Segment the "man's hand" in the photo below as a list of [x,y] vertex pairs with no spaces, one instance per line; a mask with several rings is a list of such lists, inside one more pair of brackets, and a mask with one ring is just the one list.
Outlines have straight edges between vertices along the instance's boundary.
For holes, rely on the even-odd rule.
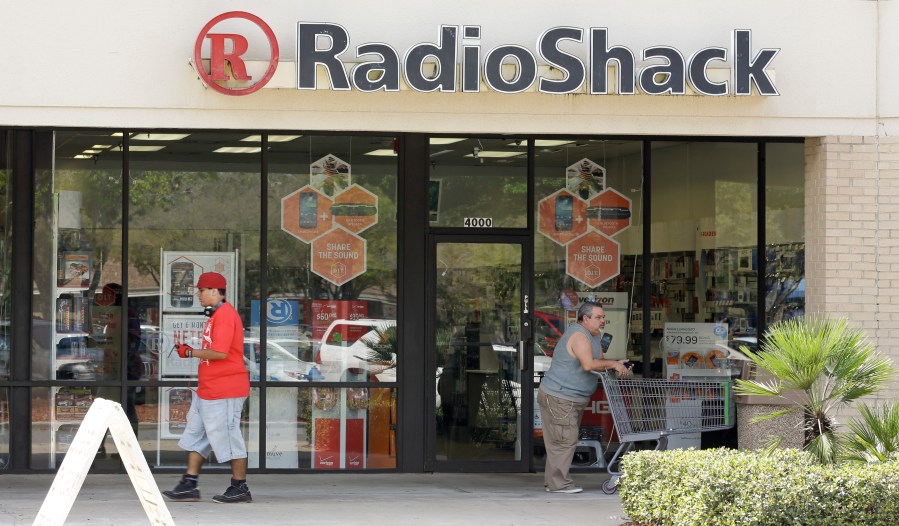
[[178,344],[176,347],[176,351],[181,358],[192,358],[193,349],[191,346],[184,344]]
[[618,372],[619,376],[624,377],[630,374],[631,370],[633,364],[628,363],[630,359],[623,359],[621,360],[617,360],[614,369]]

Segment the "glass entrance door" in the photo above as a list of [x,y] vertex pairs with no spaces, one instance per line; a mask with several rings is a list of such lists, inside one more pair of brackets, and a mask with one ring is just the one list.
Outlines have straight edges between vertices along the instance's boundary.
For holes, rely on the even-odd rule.
[[430,245],[433,262],[432,274],[434,297],[430,328],[432,356],[436,364],[436,401],[431,435],[436,470],[457,470],[522,471],[527,469],[530,447],[529,433],[522,431],[531,427],[531,419],[524,417],[533,405],[531,400],[522,401],[522,393],[531,393],[530,360],[525,359],[531,323],[524,269],[525,242],[494,239],[488,240],[474,236],[433,236]]

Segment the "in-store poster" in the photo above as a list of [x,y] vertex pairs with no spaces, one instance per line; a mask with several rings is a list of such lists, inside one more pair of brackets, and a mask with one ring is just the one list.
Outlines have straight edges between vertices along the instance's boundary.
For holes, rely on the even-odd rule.
[[238,285],[235,274],[237,257],[237,252],[191,252],[163,251],[161,255],[162,283],[160,294],[160,305],[163,313],[177,313],[201,312],[202,308],[195,294],[195,286],[200,275],[206,272],[216,272],[221,274],[226,278],[227,286],[227,297],[232,298],[238,298]]
[[342,285],[365,273],[367,269],[367,241],[360,234],[378,222],[378,196],[362,186],[351,182],[352,165],[330,153],[310,164],[309,183],[281,197],[281,226],[282,230],[304,243],[311,245],[311,271],[334,285]]
[[604,357],[610,359],[625,359],[627,351],[628,331],[628,292],[607,292],[575,291],[569,290],[563,292],[559,298],[565,310],[565,327],[577,321],[577,311],[582,302],[589,301],[602,305],[606,315],[606,324],[603,332],[612,336],[609,348]]
[[163,324],[160,331],[159,356],[160,378],[196,378],[198,365],[197,359],[182,359],[173,349],[175,345],[186,344],[194,348],[202,348],[202,336],[207,318],[202,314],[183,315],[179,314],[171,314],[163,316]]
[[[690,377],[698,377],[715,376],[721,374],[721,360],[727,358],[726,352],[721,348],[726,346],[729,328],[727,323],[666,323],[664,327],[664,333],[662,345],[664,352],[664,365],[666,377],[670,379],[682,379]],[[725,371],[724,375],[729,375],[729,371]]]
[[538,212],[537,231],[565,248],[566,274],[590,288],[596,288],[620,275],[620,244],[613,237],[629,227],[631,223],[631,200],[619,192],[607,186],[607,177],[605,168],[590,159],[584,158],[566,168],[566,185],[539,201],[537,205]]

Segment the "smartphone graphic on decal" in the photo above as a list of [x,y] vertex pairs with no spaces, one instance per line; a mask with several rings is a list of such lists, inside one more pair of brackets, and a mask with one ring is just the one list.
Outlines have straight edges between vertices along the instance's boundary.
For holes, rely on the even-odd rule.
[[193,307],[193,299],[194,265],[189,262],[178,261],[171,264],[171,306],[178,308]]
[[305,191],[300,193],[299,227],[303,229],[314,229],[317,225],[317,194],[312,191]]
[[572,226],[573,202],[573,197],[569,195],[560,195],[556,197],[555,204],[555,227],[556,231],[572,231]]
[[600,343],[602,352],[605,354],[608,352],[613,336],[612,334],[608,333],[604,333],[601,339]]

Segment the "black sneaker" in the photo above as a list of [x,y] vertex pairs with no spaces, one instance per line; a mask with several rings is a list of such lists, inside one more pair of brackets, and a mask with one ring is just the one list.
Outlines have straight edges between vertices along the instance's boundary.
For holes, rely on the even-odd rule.
[[196,481],[187,481],[182,478],[178,485],[172,490],[163,491],[162,494],[168,499],[174,501],[196,502],[200,500],[200,492],[199,492]]
[[215,502],[220,503],[229,503],[252,502],[252,497],[249,489],[246,483],[241,483],[238,485],[230,485],[222,495],[216,495],[211,499]]

